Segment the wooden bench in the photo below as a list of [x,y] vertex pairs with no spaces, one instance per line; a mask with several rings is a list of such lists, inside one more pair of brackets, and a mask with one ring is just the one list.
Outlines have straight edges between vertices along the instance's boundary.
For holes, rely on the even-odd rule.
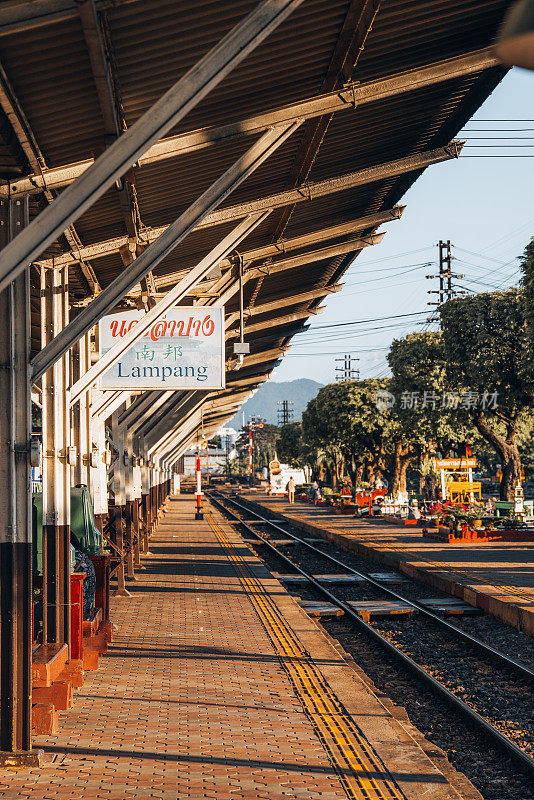
[[83,621],[83,633],[84,637],[96,635],[103,619],[103,612],[102,608],[98,608],[93,611],[91,618],[87,620],[85,618]]
[[[57,706],[52,698],[54,694],[59,705],[66,705],[72,701],[72,684],[67,681],[59,681],[60,677],[67,664],[68,652],[67,645],[48,644],[40,646],[34,651],[32,661],[32,733],[37,734],[54,734],[58,732],[58,725]],[[54,690],[55,681],[61,684]]]
[[510,501],[505,501],[499,500],[495,502],[495,517],[503,517],[511,515],[514,507],[514,502]]
[[42,645],[35,650],[33,654],[32,665],[32,684],[34,688],[50,687],[55,680],[57,680],[67,664],[68,654],[68,649],[67,644],[51,644],[47,645]]

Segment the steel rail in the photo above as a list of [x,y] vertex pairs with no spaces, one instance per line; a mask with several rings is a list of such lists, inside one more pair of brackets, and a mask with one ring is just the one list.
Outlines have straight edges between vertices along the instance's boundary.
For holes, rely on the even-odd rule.
[[263,517],[256,511],[252,510],[229,497],[230,502],[258,516],[262,521],[266,521],[286,536],[292,538],[337,566],[341,567],[351,573],[365,579],[369,584],[393,598],[411,606],[436,623],[441,627],[455,634],[464,641],[480,650],[486,655],[490,656],[528,680],[534,680],[534,670],[497,650],[481,640],[465,632],[443,619],[415,600],[407,598],[368,575],[348,566],[338,559],[331,555],[322,551],[294,534],[283,529],[274,522]]
[[[344,611],[349,618],[379,644],[411,670],[442,698],[460,712],[496,744],[500,746],[524,768],[534,776],[534,759],[530,756],[467,704],[455,695],[428,672],[366,622],[345,602],[339,599],[311,575],[296,564],[273,544],[251,528],[250,525],[213,496],[213,492],[205,493],[211,501],[232,516],[260,541],[301,575],[333,604]],[[230,502],[259,517],[262,521],[270,524],[284,534],[309,547],[324,557],[326,554],[294,536],[259,514],[229,498],[224,498]],[[363,574],[348,568],[352,572],[359,575],[380,588],[385,588]],[[414,603],[394,593],[401,600],[421,609]],[[342,562],[332,559],[337,563],[348,569]],[[451,626],[454,632],[459,630]]]

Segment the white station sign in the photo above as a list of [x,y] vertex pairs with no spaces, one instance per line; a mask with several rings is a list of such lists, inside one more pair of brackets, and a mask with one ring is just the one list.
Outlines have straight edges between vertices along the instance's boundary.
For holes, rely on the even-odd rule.
[[[225,345],[224,308],[178,307],[169,311],[151,325],[142,337],[126,351],[101,377],[101,390],[171,390],[218,389],[225,388]],[[144,316],[144,312],[134,310],[121,312],[106,316],[99,322],[100,356],[102,356]]]

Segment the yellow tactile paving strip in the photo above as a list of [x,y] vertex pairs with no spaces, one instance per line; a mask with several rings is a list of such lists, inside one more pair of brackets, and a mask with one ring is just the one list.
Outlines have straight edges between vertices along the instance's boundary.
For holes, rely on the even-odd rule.
[[235,563],[244,586],[256,609],[304,708],[333,763],[338,770],[348,797],[369,800],[397,800],[406,797],[393,780],[378,780],[370,774],[385,771],[385,765],[375,754],[370,744],[362,735],[353,721],[346,715],[342,706],[277,608],[271,597],[263,591],[261,584],[249,571],[244,560],[234,549],[227,537],[208,512],[207,519],[223,547],[229,551],[229,559]]
[[97,671],[88,674],[70,712],[60,712],[60,732],[54,737],[37,736],[34,745],[44,749],[48,762],[44,768],[0,773],[0,797],[9,800],[205,800],[334,800],[384,798],[388,800],[436,800],[481,799],[471,785],[431,749],[428,755],[417,732],[396,720],[342,657],[219,515],[213,515],[234,552],[218,537],[208,521],[194,522],[194,504],[191,497],[172,497],[151,541],[151,552],[136,582],[128,584],[132,596],[112,600],[112,618],[119,628]]

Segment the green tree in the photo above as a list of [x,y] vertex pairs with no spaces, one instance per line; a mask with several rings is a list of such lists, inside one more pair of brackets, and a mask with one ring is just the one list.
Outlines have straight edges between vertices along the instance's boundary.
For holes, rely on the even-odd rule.
[[[258,469],[268,465],[270,461],[274,459],[279,432],[279,428],[275,425],[267,423],[256,423],[253,427],[253,460],[254,468]],[[248,471],[249,433],[250,426],[245,425],[236,442],[236,447],[240,459],[245,466]]]
[[330,384],[320,389],[319,393],[309,402],[303,414],[302,421],[302,427],[303,435],[309,445],[324,453],[324,459],[331,474],[333,487],[336,487],[338,482],[343,475],[343,458],[340,446],[341,442],[338,429],[329,424],[331,407],[334,402],[336,385]]
[[530,341],[534,341],[534,236],[527,245],[520,259],[520,265],[522,272],[522,281],[525,318],[527,322],[527,329]]
[[334,487],[344,476],[346,468],[349,472],[354,483],[358,483],[367,469],[368,474],[378,468],[384,471],[386,464],[386,436],[389,423],[389,410],[377,408],[377,392],[386,388],[389,383],[385,380],[368,379],[363,381],[354,381],[327,385],[320,390],[316,397],[311,400],[303,414],[302,427],[304,436],[308,444],[323,451],[330,465]]
[[396,400],[392,413],[389,434],[389,444],[393,454],[392,481],[392,492],[406,491],[406,470],[412,463],[417,462],[421,482],[427,460],[431,454],[440,451],[443,455],[466,439],[467,431],[464,418],[454,408],[447,408],[449,386],[442,332],[416,332],[393,341],[388,356],[388,362],[392,371],[392,376],[390,389]]
[[304,446],[302,426],[302,422],[293,422],[283,425],[280,429],[277,444],[277,453],[281,462],[294,466],[304,466],[310,463],[304,452]]
[[463,404],[476,429],[500,457],[503,475],[500,490],[501,499],[512,500],[515,486],[520,480],[521,460],[517,439],[518,429],[530,417],[533,395],[533,384],[529,367],[532,363],[532,345],[525,316],[525,297],[522,290],[513,288],[502,292],[485,293],[449,301],[440,308],[445,355],[449,380],[463,396]]

